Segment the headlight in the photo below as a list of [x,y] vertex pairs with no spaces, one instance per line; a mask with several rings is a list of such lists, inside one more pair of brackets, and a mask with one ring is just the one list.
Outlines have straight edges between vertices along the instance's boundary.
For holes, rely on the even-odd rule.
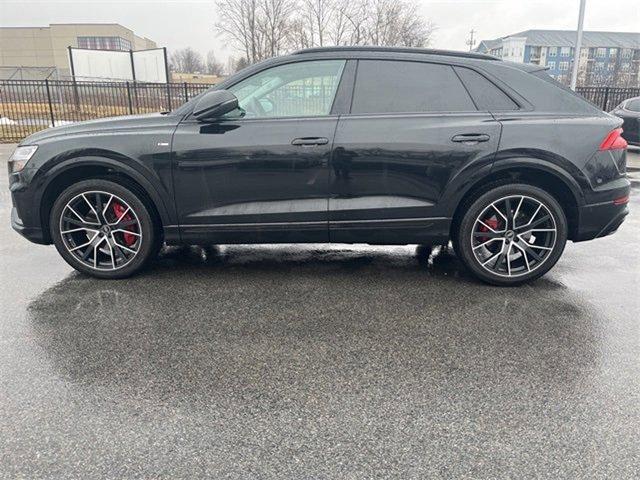
[[24,168],[28,161],[34,154],[38,147],[34,145],[30,146],[21,146],[17,147],[9,159],[8,164],[10,174],[20,172]]

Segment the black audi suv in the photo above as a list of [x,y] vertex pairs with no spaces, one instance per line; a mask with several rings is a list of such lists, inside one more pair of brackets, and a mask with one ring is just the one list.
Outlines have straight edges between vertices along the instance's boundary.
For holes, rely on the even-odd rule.
[[640,97],[634,97],[624,101],[614,109],[611,113],[616,116],[620,117],[623,121],[623,131],[622,135],[629,144],[637,146],[640,146]]
[[539,278],[557,262],[568,239],[578,243],[613,233],[625,218],[630,189],[620,119],[602,111],[552,80],[540,66],[511,63],[480,54],[418,49],[363,47],[331,47],[305,50],[251,66],[171,112],[84,122],[42,131],[24,139],[9,162],[13,228],[35,243],[54,244],[63,258],[77,270],[100,278],[121,278],[135,273],[165,244],[330,242],[345,243],[442,245],[451,241],[460,259],[480,280],[499,285],[513,285]]

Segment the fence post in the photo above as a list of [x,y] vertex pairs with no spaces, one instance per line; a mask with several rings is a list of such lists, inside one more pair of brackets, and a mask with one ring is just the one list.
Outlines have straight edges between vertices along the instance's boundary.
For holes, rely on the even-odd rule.
[[607,111],[607,108],[609,96],[609,91],[610,87],[606,86],[608,87],[605,87],[605,91],[603,103],[603,107],[602,109],[603,111]]
[[49,110],[51,121],[52,127],[55,127],[55,120],[52,105],[52,101],[50,91],[49,80],[45,78],[45,83]]
[[129,110],[130,114],[133,114],[133,107],[131,94],[130,85],[130,84],[127,80],[126,85],[126,87],[128,100]]
[[188,95],[188,93],[187,82],[184,82],[184,87],[185,103],[189,100]]
[[80,105],[78,88],[76,80],[75,72],[75,68],[73,59],[73,55],[72,51],[73,47],[68,46],[68,53],[70,61],[70,66],[72,78],[73,85],[74,97],[76,108],[76,110],[80,111]]
[[172,110],[171,93],[171,84],[169,83],[167,83],[167,94],[168,106],[168,110],[170,111]]

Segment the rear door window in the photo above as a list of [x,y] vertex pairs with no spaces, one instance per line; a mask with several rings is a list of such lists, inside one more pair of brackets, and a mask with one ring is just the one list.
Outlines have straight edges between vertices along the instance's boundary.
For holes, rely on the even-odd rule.
[[449,112],[476,111],[473,102],[451,66],[438,64],[406,61],[359,60],[351,112],[355,114],[384,113]]
[[490,111],[502,111],[517,110],[519,107],[514,101],[501,90],[481,74],[472,69],[461,67],[455,67],[456,71],[464,83],[479,109]]

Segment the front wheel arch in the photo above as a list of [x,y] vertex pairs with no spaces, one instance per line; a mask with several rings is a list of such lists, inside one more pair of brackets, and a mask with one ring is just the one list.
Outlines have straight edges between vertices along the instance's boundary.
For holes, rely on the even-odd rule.
[[134,190],[139,195],[154,217],[154,222],[158,227],[160,234],[163,230],[162,226],[170,222],[168,215],[160,199],[151,188],[146,188],[131,175],[113,165],[89,161],[71,165],[58,169],[48,182],[39,201],[40,222],[46,243],[53,243],[50,234],[50,215],[54,202],[63,191],[75,183],[83,180],[96,179],[102,179],[114,181]]

